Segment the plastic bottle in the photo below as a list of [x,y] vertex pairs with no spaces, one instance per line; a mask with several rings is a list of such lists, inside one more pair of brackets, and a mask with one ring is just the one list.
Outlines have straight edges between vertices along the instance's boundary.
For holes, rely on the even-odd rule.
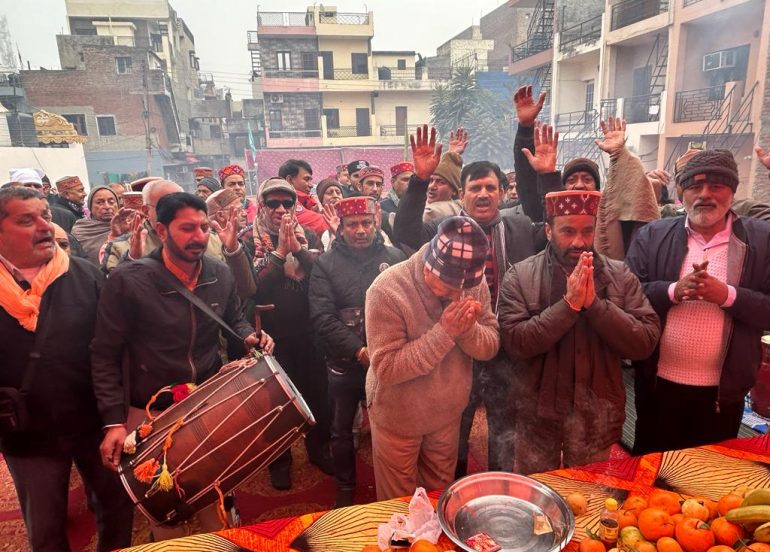
[[605,507],[600,516],[600,537],[603,543],[608,550],[614,548],[617,544],[619,529],[619,521],[618,502],[613,498],[607,498],[605,501]]

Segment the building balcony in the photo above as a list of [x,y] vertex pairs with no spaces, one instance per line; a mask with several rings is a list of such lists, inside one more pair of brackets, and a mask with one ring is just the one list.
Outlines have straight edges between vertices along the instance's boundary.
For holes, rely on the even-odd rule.
[[669,0],[622,0],[611,7],[611,20],[610,29],[614,31],[656,16],[669,10]]
[[298,138],[321,137],[321,129],[316,129],[314,130],[269,130],[269,138]]
[[284,79],[288,78],[293,79],[318,79],[319,73],[317,69],[269,69],[265,68],[262,75],[266,78],[277,78]]
[[318,24],[325,24],[348,25],[370,25],[370,18],[368,13],[349,13],[329,12],[319,11],[318,18]]
[[347,138],[358,137],[371,136],[371,130],[367,128],[360,128],[356,126],[342,126],[335,128],[327,128],[326,135],[327,138]]
[[563,135],[585,132],[594,130],[596,112],[593,110],[586,110],[582,111],[569,112],[561,113],[557,113],[555,119],[555,125],[557,130]]
[[402,138],[408,133],[410,135],[415,133],[417,128],[422,125],[380,125],[380,136],[385,137],[392,137],[394,136]]
[[258,27],[310,27],[314,26],[313,16],[312,12],[258,12],[257,17]]
[[512,47],[512,63],[522,60],[548,50],[553,47],[553,39],[552,35],[544,34],[535,34],[526,41],[517,45]]
[[683,0],[683,7],[687,7],[693,5],[702,1],[703,0]]
[[673,122],[680,123],[698,121],[707,121],[719,114],[725,101],[725,85],[678,92],[675,96],[674,115]]
[[266,130],[266,142],[268,148],[282,148],[305,147],[322,146],[322,131],[319,129],[315,130]]
[[414,80],[419,78],[417,74],[419,69],[412,67],[403,69],[387,67],[376,67],[377,77],[379,81],[388,80]]
[[568,53],[573,52],[581,46],[597,42],[601,38],[602,30],[603,13],[579,24],[565,29],[561,31],[560,36],[559,49],[560,53]]
[[611,117],[619,117],[625,119],[628,124],[632,124],[654,122],[658,122],[661,116],[662,98],[662,93],[652,94],[619,98],[614,98],[602,99],[600,103],[600,116],[602,120],[606,120]]
[[333,80],[369,80],[369,74],[368,70],[365,72],[359,72],[352,69],[345,68],[341,69],[337,69],[335,68],[333,72]]

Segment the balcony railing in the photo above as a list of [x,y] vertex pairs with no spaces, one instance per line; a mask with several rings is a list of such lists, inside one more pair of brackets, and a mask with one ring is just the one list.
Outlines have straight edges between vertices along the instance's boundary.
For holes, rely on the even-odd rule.
[[363,73],[359,72],[355,72],[351,69],[334,69],[334,80],[369,80],[369,75],[368,71]]
[[612,6],[611,17],[611,30],[615,30],[658,15],[669,10],[669,0],[622,0]]
[[687,6],[693,5],[703,0],[683,0],[683,7],[689,7]]
[[275,69],[264,69],[263,72],[264,77],[269,78],[291,78],[300,79],[319,78],[319,71],[316,69],[311,70],[299,69],[295,70]]
[[618,111],[617,98],[607,98],[600,101],[600,118],[605,121],[609,119],[609,117],[616,117]]
[[313,26],[314,22],[312,12],[260,12],[257,14],[258,26],[291,27]]
[[436,66],[434,67],[427,67],[428,79],[444,80],[448,80],[452,78],[452,66]]
[[371,132],[369,129],[368,133],[365,129],[360,129],[355,126],[344,126],[336,128],[327,128],[327,138],[345,138],[363,136],[370,136]]
[[8,72],[0,73],[0,87],[22,87],[21,77],[19,73]]
[[559,113],[556,116],[555,126],[560,133],[565,134],[590,130],[593,126],[595,122],[596,114],[595,110],[582,111]]
[[601,32],[603,15],[601,14],[569,28],[562,30],[560,36],[560,53],[568,52],[583,44],[589,44],[598,40],[601,36]]
[[624,117],[627,122],[631,124],[635,123],[652,122],[659,121],[661,104],[661,96],[659,92],[656,94],[652,94],[629,97],[624,99]]
[[320,12],[319,20],[321,24],[333,24],[356,25],[369,25],[369,15],[366,13],[344,13],[332,12],[328,13]]
[[515,62],[537,54],[547,50],[552,47],[552,36],[541,34],[533,36],[526,41],[522,43],[512,47],[512,61]]
[[713,87],[677,92],[675,98],[675,103],[674,122],[678,123],[682,122],[701,121],[711,120],[720,110],[722,105],[725,100],[725,85]]
[[270,130],[269,133],[270,138],[295,138],[314,137],[321,138],[321,129],[318,130]]
[[380,125],[380,136],[399,136],[403,137],[406,132],[413,134],[420,125],[410,125],[406,126],[402,125]]
[[416,73],[416,67],[402,69],[386,67],[378,67],[377,69],[378,80],[414,80],[417,78]]

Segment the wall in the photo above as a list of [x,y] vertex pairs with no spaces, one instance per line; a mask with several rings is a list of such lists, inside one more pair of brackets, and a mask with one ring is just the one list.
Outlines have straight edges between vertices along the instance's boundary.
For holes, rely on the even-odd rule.
[[112,37],[96,36],[66,35],[57,35],[56,37],[61,69],[85,69],[85,64],[82,58],[83,46],[110,46],[114,45]]
[[117,3],[113,0],[64,0],[68,17],[103,17],[107,15],[114,17],[141,17],[153,19],[162,19],[168,17],[169,6],[167,0],[121,0]]
[[371,116],[371,104],[369,92],[340,92],[338,93],[328,92],[323,93],[323,109],[339,109],[340,127],[356,127],[356,108],[369,108]]
[[377,125],[396,125],[395,110],[396,106],[407,106],[407,124],[412,125],[430,123],[430,104],[432,96],[430,92],[416,94],[407,92],[391,92],[387,93],[381,93],[375,100],[375,114]]
[[586,81],[595,80],[594,100],[596,105],[599,95],[599,74],[597,68],[599,64],[598,51],[579,58],[573,58],[559,64],[558,83],[555,83],[558,93],[555,97],[557,104],[557,113],[563,113],[579,111],[583,111],[585,107],[585,101]]
[[379,67],[398,68],[398,60],[404,60],[407,69],[413,69],[415,66],[415,52],[404,52],[397,54],[388,54],[373,52],[372,55],[372,65],[375,69]]
[[[352,69],[352,53],[370,54],[369,37],[353,38],[336,38],[318,37],[318,51],[333,51],[333,64],[335,69]],[[368,61],[371,77],[371,56],[368,56]]]
[[611,84],[609,97],[615,98],[628,97],[633,96],[633,74],[635,69],[646,66],[652,50],[653,43],[649,42],[638,46],[612,46],[613,50],[615,62],[614,78],[608,82],[614,83],[614,90]]
[[280,104],[266,102],[265,107],[265,112],[266,126],[269,130],[269,110],[281,109],[283,128],[285,130],[300,130],[305,129],[304,109],[318,109],[320,118],[321,112],[321,100],[319,94],[283,94],[284,102]]
[[290,51],[292,68],[294,70],[298,70],[302,68],[302,52],[317,52],[318,50],[315,38],[309,39],[296,37],[278,38],[271,37],[267,38],[260,38],[261,55],[261,59],[263,71],[278,70],[277,51]]
[[[134,173],[140,174],[147,171],[147,157],[146,150],[139,149],[127,150],[119,151],[96,151],[86,152],[85,156],[89,177],[94,186],[105,182],[105,173],[129,174]],[[157,150],[152,150],[152,175],[165,176],[163,167],[166,161]]]
[[56,148],[0,147],[0,180],[5,183],[8,179],[9,170],[15,168],[34,167],[41,168],[49,177],[52,183],[64,176],[78,176],[87,188],[89,187],[89,175],[86,164],[85,154],[81,144],[71,144],[69,148]]

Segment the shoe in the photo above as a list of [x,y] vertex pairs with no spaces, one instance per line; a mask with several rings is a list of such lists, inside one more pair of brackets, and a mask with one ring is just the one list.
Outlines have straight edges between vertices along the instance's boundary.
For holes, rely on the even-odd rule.
[[327,475],[333,476],[335,473],[333,460],[330,453],[327,448],[324,448],[323,452],[319,454],[309,457],[309,461]]
[[335,497],[334,508],[340,508],[354,505],[354,489],[338,489]]
[[286,466],[272,469],[270,469],[270,473],[271,483],[274,489],[279,490],[287,490],[291,489],[292,485],[290,471],[290,467]]

